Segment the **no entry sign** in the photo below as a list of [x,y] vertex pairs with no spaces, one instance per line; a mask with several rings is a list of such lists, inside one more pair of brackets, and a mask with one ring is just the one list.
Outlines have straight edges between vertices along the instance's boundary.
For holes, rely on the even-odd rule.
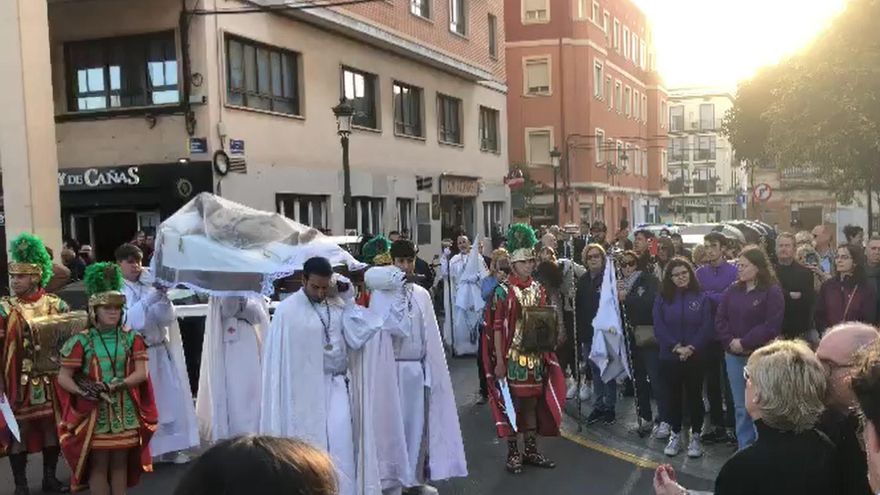
[[762,183],[755,186],[753,193],[755,200],[762,202],[766,202],[771,198],[772,194],[772,189],[770,185],[765,183]]

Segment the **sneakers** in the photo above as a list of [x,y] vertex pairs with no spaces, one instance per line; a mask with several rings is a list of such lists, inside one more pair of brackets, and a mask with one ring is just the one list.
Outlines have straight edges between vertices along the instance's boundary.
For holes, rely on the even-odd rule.
[[671,457],[678,455],[681,449],[681,443],[680,434],[674,432],[670,434],[668,443],[664,449],[664,454]]
[[589,383],[585,382],[581,384],[579,392],[579,397],[581,401],[588,401],[591,397],[591,387]]
[[594,409],[587,418],[586,422],[588,426],[589,425],[594,424],[604,419],[606,413],[597,409]]
[[688,445],[687,452],[687,456],[690,458],[700,458],[703,454],[703,449],[700,440],[700,435],[692,434]]
[[602,415],[602,420],[603,424],[608,425],[612,425],[615,423],[616,419],[616,415],[614,411],[607,411]]
[[577,384],[575,379],[570,377],[567,381],[566,395],[566,399],[570,400],[575,398],[575,396],[578,390]]
[[714,427],[710,431],[702,433],[701,438],[702,442],[706,444],[710,444],[725,443],[728,439],[728,435],[726,431],[723,427]]
[[664,440],[670,437],[671,431],[671,426],[665,422],[660,422],[654,429],[652,434],[653,438],[660,440]]

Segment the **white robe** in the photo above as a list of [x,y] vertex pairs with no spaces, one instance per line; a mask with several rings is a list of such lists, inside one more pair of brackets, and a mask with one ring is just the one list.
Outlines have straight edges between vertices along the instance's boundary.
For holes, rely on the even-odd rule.
[[600,378],[605,383],[624,377],[631,377],[628,352],[619,311],[617,283],[613,260],[609,254],[606,264],[600,296],[600,301],[597,313],[593,320],[594,335],[589,357],[600,370]]
[[[394,352],[400,410],[392,412],[402,425],[405,435],[406,469],[398,481],[403,488],[422,485],[428,478],[435,481],[468,475],[458,415],[450,377],[430,294],[423,288],[415,284],[403,284],[401,271],[394,267],[368,269],[364,279],[372,291],[371,310],[385,316],[385,328],[396,327],[391,333]],[[387,452],[380,452],[380,458]]]
[[[380,400],[367,390],[373,381],[369,369],[362,370],[362,360],[358,360],[349,374],[349,354],[352,349],[362,348],[381,327],[381,321],[373,318],[371,313],[354,305],[352,299],[345,302],[338,298],[329,300],[329,327],[326,334],[321,319],[327,320],[326,306],[320,305],[314,307],[302,289],[281,302],[277,307],[264,343],[262,378],[261,414],[259,432],[268,435],[298,438],[329,452],[337,470],[341,495],[363,495],[380,493],[379,468],[375,457],[376,441],[372,428],[366,427],[371,419],[363,417],[363,404]],[[348,385],[349,375],[352,381],[351,393]]]
[[151,454],[155,457],[168,453],[186,450],[200,445],[198,426],[188,377],[180,332],[173,306],[168,298],[149,284],[150,274],[146,270],[137,283],[125,280],[123,290],[126,297],[126,316],[128,325],[142,334],[148,346],[148,367],[159,416],[157,428],[150,443]]
[[[458,310],[458,301],[459,289],[466,266],[467,256],[460,253],[448,259],[444,257],[441,261],[441,275],[444,281],[444,303],[445,313],[443,325],[443,342],[451,348],[453,356],[468,355],[476,354],[478,347],[478,335],[476,327],[472,327],[464,321],[463,312]],[[486,272],[484,261],[480,257],[479,265],[483,267],[481,271]],[[478,290],[480,277],[474,281]]]
[[268,305],[263,297],[211,297],[205,329],[196,408],[202,438],[211,443],[236,436],[257,433],[259,428],[260,410],[254,405],[260,403],[261,372],[261,349],[262,333],[268,331],[269,325]]

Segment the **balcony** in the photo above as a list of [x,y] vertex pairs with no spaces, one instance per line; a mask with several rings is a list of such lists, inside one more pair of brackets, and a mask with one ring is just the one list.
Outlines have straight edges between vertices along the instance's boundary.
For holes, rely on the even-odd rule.
[[703,119],[695,118],[687,121],[683,116],[670,117],[670,133],[715,133],[720,132],[723,124],[723,119]]
[[820,166],[814,165],[801,165],[799,166],[793,166],[785,167],[780,170],[780,179],[782,187],[813,186],[825,185],[825,182],[822,177],[822,170]]
[[681,177],[676,179],[672,180],[668,183],[668,190],[671,195],[676,195],[687,194],[691,191],[688,185]]

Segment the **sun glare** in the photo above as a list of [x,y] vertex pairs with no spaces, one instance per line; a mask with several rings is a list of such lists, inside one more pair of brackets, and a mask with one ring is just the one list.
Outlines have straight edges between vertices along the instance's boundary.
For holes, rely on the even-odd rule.
[[669,88],[681,87],[708,86],[733,90],[738,81],[751,77],[760,67],[775,63],[805,47],[845,6],[847,0],[634,0],[648,16],[652,25],[659,70]]

